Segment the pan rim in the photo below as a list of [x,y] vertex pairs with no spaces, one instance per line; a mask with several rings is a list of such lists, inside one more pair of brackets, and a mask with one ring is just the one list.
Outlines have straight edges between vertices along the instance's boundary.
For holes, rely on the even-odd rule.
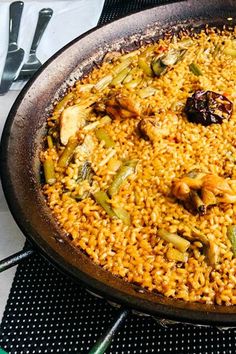
[[[11,143],[10,135],[12,126],[14,123],[14,118],[20,106],[22,101],[34,83],[40,76],[43,71],[57,58],[69,48],[74,45],[83,38],[105,27],[111,28],[119,23],[123,23],[124,19],[135,18],[133,14],[107,24],[89,31],[75,39],[64,47],[50,58],[42,67],[30,82],[28,82],[17,98],[8,116],[3,132],[2,136],[0,157],[1,161],[1,174],[3,189],[9,208],[18,225],[25,236],[39,249],[41,254],[62,271],[66,273],[78,281],[78,276],[76,276],[74,269],[67,269],[68,265],[63,258],[60,259],[59,255],[55,253],[54,249],[46,250],[45,245],[40,244],[37,238],[33,237],[36,231],[32,229],[29,223],[25,226],[18,214],[19,208],[16,204],[17,197],[14,194],[14,188],[9,192],[11,177],[9,162],[6,156],[9,152],[9,147]],[[209,324],[229,326],[236,326],[236,313],[211,312],[207,306],[201,305],[204,309],[200,311],[195,311],[184,308],[172,307],[162,304],[155,304],[156,309],[151,308],[151,303],[142,301],[141,305],[137,303],[137,298],[128,298],[126,293],[122,292],[114,294],[114,288],[105,287],[103,282],[96,282],[96,286],[94,286],[94,278],[83,277],[83,281],[92,291],[97,292],[107,297],[113,301],[121,303],[126,306],[131,306],[139,311],[155,315],[168,317],[168,319],[193,323],[198,324]],[[153,11],[153,8],[139,12],[141,13]],[[177,4],[184,6],[184,1]],[[199,1],[194,0],[190,2],[199,3]],[[163,5],[163,7],[169,7],[169,5]],[[135,16],[139,16],[136,12]],[[181,314],[177,313],[181,310]]]

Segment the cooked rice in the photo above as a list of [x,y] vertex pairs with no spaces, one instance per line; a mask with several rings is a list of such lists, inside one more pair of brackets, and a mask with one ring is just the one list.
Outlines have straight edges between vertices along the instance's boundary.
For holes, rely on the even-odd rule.
[[[87,132],[92,137],[95,148],[88,158],[95,173],[91,188],[86,183],[78,185],[76,181],[79,165],[83,159],[78,155],[65,169],[56,167],[56,183],[52,185],[45,184],[43,188],[49,207],[62,228],[71,236],[73,244],[84,250],[96,264],[129,282],[136,283],[151,291],[156,291],[166,296],[193,302],[223,305],[236,305],[236,262],[227,233],[227,227],[236,223],[236,204],[221,204],[210,208],[205,216],[195,215],[190,212],[170,194],[173,179],[181,176],[195,168],[202,169],[226,178],[236,179],[235,163],[236,159],[236,114],[234,110],[231,119],[220,124],[214,124],[207,127],[189,122],[182,111],[187,99],[196,89],[210,90],[226,95],[236,107],[236,59],[215,50],[218,46],[226,47],[235,34],[226,32],[220,33],[204,31],[193,39],[193,44],[189,47],[185,56],[169,71],[159,78],[146,77],[136,88],[130,89],[121,84],[111,90],[117,90],[140,102],[143,110],[150,110],[158,120],[163,133],[161,138],[154,143],[142,139],[137,133],[138,118],[114,119],[109,126],[108,131],[116,146],[109,148],[95,138],[94,131]],[[111,207],[122,206],[131,216],[131,225],[125,225],[121,220],[110,218],[103,209],[91,196],[79,201],[74,198],[75,192],[80,195],[89,188],[92,193],[100,189],[105,191],[109,188],[120,162],[127,159],[138,159],[137,171],[126,180],[117,194],[112,197]],[[174,246],[157,237],[157,229],[161,228],[184,237],[190,235],[192,227],[196,227],[209,239],[220,247],[219,263],[214,267],[208,264],[202,245],[199,241],[192,242],[188,252],[188,260],[184,263],[168,260],[165,253]],[[117,63],[104,62],[100,68],[96,68],[73,89],[73,99],[66,104],[72,105],[96,94],[98,98],[106,96],[110,90],[110,85],[98,92],[91,91],[91,86],[108,74]],[[159,51],[161,46],[175,46],[175,40],[165,39],[149,46],[149,52]],[[55,163],[64,147],[47,149],[41,154],[42,161],[48,156],[52,156]],[[143,86],[156,88],[154,95],[141,99],[138,92]],[[203,76],[196,76],[190,72],[189,66],[193,61],[201,68]],[[49,126],[54,126],[54,122],[59,121],[61,113],[56,112],[49,120]],[[132,66],[137,66],[138,54],[146,49],[142,47],[132,58]],[[95,113],[91,113],[90,121],[95,121],[99,118]],[[88,89],[80,89],[89,83]]]

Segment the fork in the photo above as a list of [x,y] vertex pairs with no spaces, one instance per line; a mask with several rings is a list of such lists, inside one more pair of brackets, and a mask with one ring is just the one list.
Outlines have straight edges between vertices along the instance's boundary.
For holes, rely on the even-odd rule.
[[28,59],[28,61],[23,65],[19,74],[15,81],[26,80],[28,80],[39,68],[42,65],[36,55],[36,51],[41,39],[44,32],[52,16],[53,12],[53,10],[49,8],[45,8],[41,10],[40,10],[37,24],[30,51]]

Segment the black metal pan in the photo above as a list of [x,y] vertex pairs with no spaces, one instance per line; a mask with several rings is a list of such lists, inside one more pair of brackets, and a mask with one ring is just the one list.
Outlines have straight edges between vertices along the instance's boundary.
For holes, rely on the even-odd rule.
[[65,89],[93,67],[94,62],[99,63],[107,50],[124,48],[129,49],[134,48],[150,38],[162,36],[166,30],[176,32],[183,28],[194,28],[198,30],[206,25],[219,27],[236,25],[236,4],[234,0],[190,0],[150,9],[132,15],[91,31],[75,40],[61,50],[45,63],[41,69],[25,87],[18,97],[9,114],[3,133],[1,145],[1,174],[4,191],[10,209],[18,225],[27,238],[38,251],[63,272],[77,280],[83,282],[87,288],[119,304],[157,317],[197,324],[228,326],[236,326],[236,306],[218,306],[195,303],[188,303],[164,297],[158,294],[145,291],[137,286],[128,283],[97,266],[81,251],[72,247],[52,216],[46,204],[41,191],[39,153],[45,129],[46,116],[51,104],[56,97],[62,95]]

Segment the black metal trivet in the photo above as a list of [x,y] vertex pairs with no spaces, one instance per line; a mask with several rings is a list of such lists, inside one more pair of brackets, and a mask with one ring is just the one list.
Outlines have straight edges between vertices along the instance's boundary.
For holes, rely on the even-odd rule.
[[[119,311],[102,299],[95,298],[84,289],[60,273],[39,255],[35,254],[32,258],[19,265],[14,279],[2,322],[0,334],[0,347],[10,354],[59,353],[87,353],[95,343],[108,326],[112,324]],[[130,314],[109,348],[105,353],[110,354],[142,354],[146,353],[185,354],[234,354],[236,350],[236,343],[235,338],[236,330],[232,329],[223,331],[216,328],[200,327],[178,324],[163,327],[152,318],[134,315]],[[127,14],[154,6],[170,3],[176,1],[158,0],[105,0],[104,8],[98,24],[103,24]],[[23,257],[18,255],[13,261],[17,262]]]
[[[0,346],[7,352],[12,354],[57,353],[87,353],[101,335],[117,315],[118,309],[114,308],[103,299],[98,299],[60,273],[39,255],[34,255],[31,259],[19,265],[15,277],[1,327]],[[118,334],[113,340],[112,344],[106,352],[108,354],[142,354],[146,353],[183,354],[232,354],[236,352],[235,336],[236,330],[222,331],[214,328],[196,327],[188,325],[169,325],[165,328],[161,326],[153,319],[149,317],[142,317],[135,315],[129,315]]]

